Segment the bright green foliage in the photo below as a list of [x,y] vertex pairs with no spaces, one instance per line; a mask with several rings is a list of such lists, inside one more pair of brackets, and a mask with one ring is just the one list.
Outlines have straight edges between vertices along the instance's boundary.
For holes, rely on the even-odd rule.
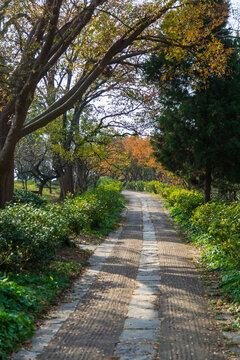
[[42,266],[36,265],[36,273],[25,270],[17,273],[9,273],[7,278],[3,273],[0,273],[0,299],[0,359],[7,359],[7,354],[15,349],[16,345],[21,341],[26,340],[32,336],[35,327],[34,324],[36,318],[39,313],[44,310],[57,299],[58,295],[70,284],[73,277],[81,271],[83,263],[78,267],[72,263],[57,263],[50,268],[46,265]]
[[1,330],[0,335],[0,353],[1,359],[6,359],[6,352],[13,351],[14,348],[13,345],[16,341],[20,340],[25,340],[32,335],[33,325],[29,317],[23,313],[6,312],[0,310],[0,326]]
[[57,205],[52,205],[45,208],[37,208],[30,204],[10,206],[1,212],[0,225],[0,235],[1,241],[0,245],[1,253],[1,258],[0,262],[10,262],[19,263],[29,261],[34,261],[39,259],[45,259],[51,257],[54,253],[57,246],[59,246],[59,240],[64,238],[67,234],[68,230],[68,225],[60,215],[61,207]]
[[81,230],[101,230],[101,232],[106,233],[112,228],[123,206],[123,200],[120,196],[121,184],[117,182],[113,182],[100,184],[97,189],[87,191],[82,195],[75,198],[68,197],[62,204],[55,204],[39,206],[40,202],[36,201],[37,197],[31,203],[27,195],[25,204],[12,205],[1,211],[0,226],[0,264],[5,263],[21,263],[30,262],[52,258],[56,250],[67,240],[70,235],[75,235],[79,234]]
[[[240,302],[240,270],[231,270],[233,271],[228,271],[222,278],[221,285],[224,289],[225,292],[236,302]],[[238,324],[238,328],[239,330],[239,326]]]
[[131,190],[140,191],[144,191],[145,189],[145,183],[147,182],[141,181],[131,181],[126,184],[126,189]]
[[90,212],[90,226],[92,230],[101,230],[102,233],[108,233],[110,229],[112,229],[115,222],[120,212],[124,205],[124,200],[119,195],[122,188],[122,184],[117,181],[112,181],[110,182],[100,183],[95,190],[89,190],[82,196],[88,203],[92,204]]
[[209,203],[196,209],[191,220],[194,225],[202,229],[208,236],[210,242],[217,245],[226,253],[234,259],[239,259],[240,249],[240,204],[233,202],[235,203],[225,204]]
[[146,191],[151,192],[153,192],[157,194],[161,194],[167,187],[167,184],[162,183],[158,181],[153,181],[146,183],[145,186]]
[[[0,353],[3,359],[4,359],[6,355],[5,352],[13,351],[13,344],[20,339],[25,340],[31,336],[34,328],[33,323],[33,317],[31,314],[38,308],[38,304],[34,295],[34,292],[30,289],[20,286],[14,282],[4,278],[0,280]],[[30,312],[30,315],[25,314]]]
[[177,207],[183,214],[187,216],[191,216],[193,210],[204,203],[204,197],[202,193],[191,190],[180,189],[176,189],[170,193],[168,197],[169,202],[173,207]]
[[[222,277],[221,285],[224,293],[228,295],[234,302],[240,303],[240,208],[240,204],[236,202],[231,203],[215,198],[209,203],[203,205],[204,197],[202,193],[179,188],[156,182],[142,182],[142,188],[149,192],[153,192],[162,196],[165,200],[171,214],[174,218],[187,232],[189,239],[196,244],[201,246],[203,250],[202,257],[202,262],[206,265],[209,270],[213,269],[217,269],[221,271]],[[127,187],[133,190],[137,190],[136,183],[129,183]]]
[[[36,318],[40,312],[47,309],[58,297],[76,275],[80,273],[87,260],[87,256],[80,260],[81,262],[77,264],[70,262],[60,262],[56,256],[56,249],[64,245],[64,241],[71,235],[76,235],[83,231],[96,231],[106,234],[112,229],[124,204],[123,198],[119,195],[122,188],[121,182],[105,180],[99,183],[97,189],[90,190],[81,196],[74,198],[69,197],[61,204],[55,204],[47,205],[38,201],[38,196],[31,198],[28,193],[24,193],[20,204],[10,205],[5,209],[1,210],[0,225],[0,264],[3,270],[0,274],[0,359],[7,359],[7,354],[15,349],[18,343],[31,337],[33,331]],[[34,261],[34,270],[25,270],[32,267]],[[12,272],[5,273],[7,269],[12,269]]]
[[40,196],[32,192],[33,191],[15,189],[12,202],[15,203],[26,204],[30,203],[33,205],[37,206],[46,205],[47,201]]

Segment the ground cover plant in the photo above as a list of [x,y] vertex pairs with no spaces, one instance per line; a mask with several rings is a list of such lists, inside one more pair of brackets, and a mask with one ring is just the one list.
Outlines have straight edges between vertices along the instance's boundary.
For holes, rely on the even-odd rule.
[[218,198],[214,198],[208,203],[204,205],[204,195],[200,192],[167,185],[167,184],[155,181],[150,182],[140,182],[127,184],[127,188],[133,190],[152,192],[161,195],[169,209],[170,213],[179,224],[186,232],[191,241],[203,249],[201,261],[208,271],[219,270],[221,279],[220,286],[224,295],[239,307],[240,303],[240,204],[237,202],[230,202],[222,200]]
[[16,191],[14,202],[1,211],[0,224],[0,359],[7,359],[8,355],[16,348],[19,343],[30,338],[34,330],[34,325],[41,314],[48,309],[50,305],[55,303],[61,294],[82,271],[91,253],[78,247],[74,238],[81,243],[81,233],[92,233],[95,237],[105,235],[114,227],[124,204],[123,198],[120,196],[121,184],[116,181],[105,180],[100,182],[97,188],[89,190],[82,195],[74,198],[69,196],[61,204],[49,204],[38,196],[28,192]]

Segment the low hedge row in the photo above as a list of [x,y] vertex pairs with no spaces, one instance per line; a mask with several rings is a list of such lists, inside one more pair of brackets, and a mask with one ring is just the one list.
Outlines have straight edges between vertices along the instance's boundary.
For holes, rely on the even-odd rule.
[[[0,211],[0,316],[0,359],[7,359],[8,354],[15,349],[18,343],[31,337],[34,327],[35,320],[40,312],[46,309],[70,283],[72,278],[79,274],[86,263],[89,254],[84,252],[81,256],[78,264],[59,260],[56,254],[56,250],[66,245],[66,240],[70,237],[78,235],[82,231],[108,233],[113,227],[124,205],[123,198],[119,195],[122,188],[121,183],[114,181],[102,181],[96,189],[88,191],[82,195],[74,198],[69,197],[60,204],[48,204],[40,198],[28,192],[19,191],[15,193],[14,203],[8,205],[5,209]],[[74,249],[75,253],[82,250]]]
[[209,203],[204,204],[204,197],[201,192],[174,187],[155,181],[150,182],[134,182],[127,184],[127,188],[132,190],[152,192],[156,194],[160,194],[165,200],[171,214],[175,219],[188,233],[190,239],[203,248],[202,260],[209,269],[217,269],[221,271],[222,277],[221,285],[223,286],[224,290],[234,302],[240,303],[240,204],[236,202],[226,202],[217,198],[212,199]]
[[88,191],[81,196],[73,198],[69,197],[62,204],[48,204],[45,202],[37,201],[36,194],[32,202],[28,200],[32,197],[25,191],[25,204],[24,197],[21,193],[20,200],[13,204],[9,204],[7,208],[1,211],[0,224],[0,265],[4,264],[32,262],[52,257],[54,255],[56,248],[60,247],[71,235],[77,235],[83,230],[102,230],[102,232],[108,232],[123,206],[123,201],[120,196],[121,184],[117,182],[104,183],[99,185],[96,189]]

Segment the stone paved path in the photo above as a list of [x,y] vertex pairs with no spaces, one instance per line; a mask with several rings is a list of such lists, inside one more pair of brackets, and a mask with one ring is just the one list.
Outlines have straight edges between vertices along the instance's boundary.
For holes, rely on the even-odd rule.
[[15,356],[15,360],[37,359],[46,360],[111,360],[222,360],[226,359],[221,348],[222,338],[218,331],[196,270],[191,261],[185,245],[181,242],[169,223],[158,201],[149,195],[140,193],[124,192],[129,201],[126,223],[117,233],[98,248],[83,279],[75,284],[75,291],[72,303],[61,305],[55,317],[49,320],[47,325],[35,335],[32,349],[26,352],[22,351]]

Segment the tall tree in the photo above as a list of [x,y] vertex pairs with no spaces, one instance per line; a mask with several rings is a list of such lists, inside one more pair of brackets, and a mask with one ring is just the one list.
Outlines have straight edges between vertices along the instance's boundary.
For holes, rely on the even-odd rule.
[[[162,107],[161,112],[158,118],[153,141],[156,155],[159,161],[169,170],[184,176],[189,180],[196,183],[203,179],[205,196],[205,202],[210,201],[212,180],[225,178],[232,182],[240,182],[240,123],[239,119],[240,109],[240,77],[239,44],[238,40],[230,46],[234,49],[228,64],[228,74],[220,78],[211,77],[207,87],[193,89],[189,84],[190,80],[187,76],[170,75],[164,89],[160,86],[160,100]],[[151,79],[154,73],[154,79],[161,76],[161,68],[173,67],[178,65],[163,57],[153,57],[151,62],[147,64],[147,72]]]
[[[197,48],[200,54],[205,54],[204,58],[208,63],[212,58],[214,66],[208,66],[208,73],[211,68],[216,71],[218,64],[221,71],[224,67],[225,57],[223,49],[217,39],[212,36],[209,41],[209,35],[212,31],[222,20],[224,9],[218,6],[215,2],[176,0],[160,0],[139,4],[135,1],[101,0],[83,0],[79,1],[59,0],[36,0],[30,1],[4,0],[0,8],[0,19],[1,23],[0,34],[0,84],[1,88],[0,115],[0,207],[4,206],[5,202],[11,199],[13,188],[13,175],[14,149],[19,139],[46,125],[73,107],[99,76],[106,70],[109,65],[118,64],[129,59],[157,48],[168,48],[170,52],[175,49],[183,57],[185,52]],[[78,47],[78,58],[82,60],[79,67],[80,71],[75,83],[69,90],[49,106],[47,110],[32,119],[28,117],[30,107],[36,94],[36,90],[42,80],[55,66],[60,61],[67,50],[73,46]],[[165,28],[161,28],[162,19],[167,19]],[[199,55],[198,62],[200,64],[202,56]],[[207,17],[208,21],[203,21]]]

